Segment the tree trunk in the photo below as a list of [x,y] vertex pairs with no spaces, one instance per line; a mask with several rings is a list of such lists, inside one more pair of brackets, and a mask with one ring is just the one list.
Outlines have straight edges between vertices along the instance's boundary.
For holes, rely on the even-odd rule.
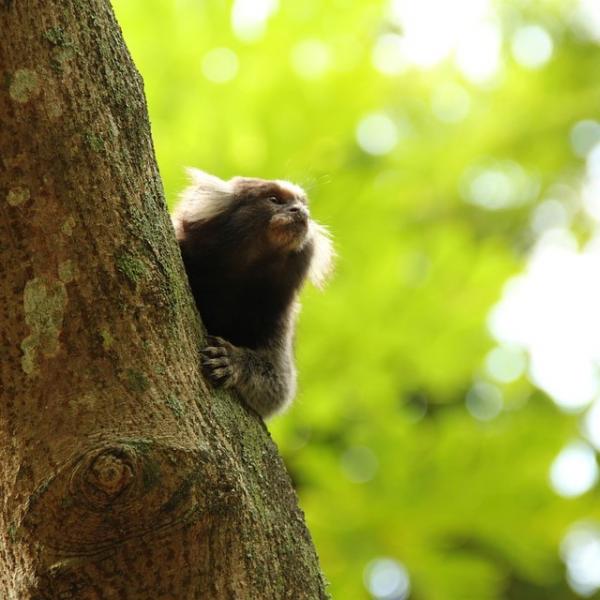
[[262,422],[234,399],[208,390],[198,371],[201,332],[166,209],[153,150],[141,80],[127,52],[108,0],[0,0],[0,581],[1,598],[26,599],[320,599],[327,597],[314,550],[286,472]]

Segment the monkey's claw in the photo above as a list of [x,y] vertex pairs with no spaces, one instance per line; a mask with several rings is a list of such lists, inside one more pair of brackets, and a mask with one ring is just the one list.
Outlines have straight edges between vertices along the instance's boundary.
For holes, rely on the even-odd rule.
[[240,351],[235,347],[221,337],[207,336],[207,346],[201,350],[201,365],[204,374],[210,382],[217,386],[227,388],[234,386],[237,382],[239,375],[239,369],[236,368],[236,354]]

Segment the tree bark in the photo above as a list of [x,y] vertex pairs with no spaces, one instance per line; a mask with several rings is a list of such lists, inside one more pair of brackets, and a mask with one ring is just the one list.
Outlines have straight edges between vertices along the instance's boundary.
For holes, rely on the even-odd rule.
[[262,422],[233,398],[208,390],[199,373],[200,327],[166,209],[150,135],[142,82],[127,52],[108,0],[0,0],[0,597],[11,599],[323,599],[326,595],[315,552],[287,474]]

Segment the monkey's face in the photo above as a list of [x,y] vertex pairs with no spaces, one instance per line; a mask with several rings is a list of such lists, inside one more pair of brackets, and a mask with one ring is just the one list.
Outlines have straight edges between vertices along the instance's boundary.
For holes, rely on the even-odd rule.
[[283,249],[294,250],[298,249],[304,245],[308,233],[309,213],[306,203],[297,199],[282,202],[277,195],[269,198],[269,202],[273,204],[273,213],[270,219],[267,232],[269,240],[272,245]]
[[236,191],[240,200],[239,211],[241,219],[247,218],[257,225],[264,234],[264,241],[269,248],[281,251],[293,251],[301,249],[306,244],[309,228],[309,212],[305,193],[301,188],[285,181],[271,181],[256,179],[240,179],[235,180]]

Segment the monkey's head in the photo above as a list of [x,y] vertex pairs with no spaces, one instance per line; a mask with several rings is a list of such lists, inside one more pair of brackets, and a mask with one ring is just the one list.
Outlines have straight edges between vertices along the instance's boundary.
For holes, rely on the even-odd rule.
[[309,241],[309,212],[306,195],[300,187],[289,182],[277,180],[271,181],[252,178],[235,177],[230,183],[233,191],[233,203],[235,207],[231,218],[242,226],[251,221],[255,224],[254,235],[260,239],[262,233],[265,248],[281,252],[301,250]]
[[178,239],[192,251],[195,245],[211,244],[212,237],[224,252],[236,251],[236,261],[260,262],[272,257],[297,257],[308,261],[308,276],[315,285],[321,287],[330,271],[333,253],[331,241],[326,229],[311,219],[306,194],[301,187],[286,181],[239,177],[226,181],[195,169],[188,169],[193,184],[182,194],[181,201],[174,213],[173,220]]

